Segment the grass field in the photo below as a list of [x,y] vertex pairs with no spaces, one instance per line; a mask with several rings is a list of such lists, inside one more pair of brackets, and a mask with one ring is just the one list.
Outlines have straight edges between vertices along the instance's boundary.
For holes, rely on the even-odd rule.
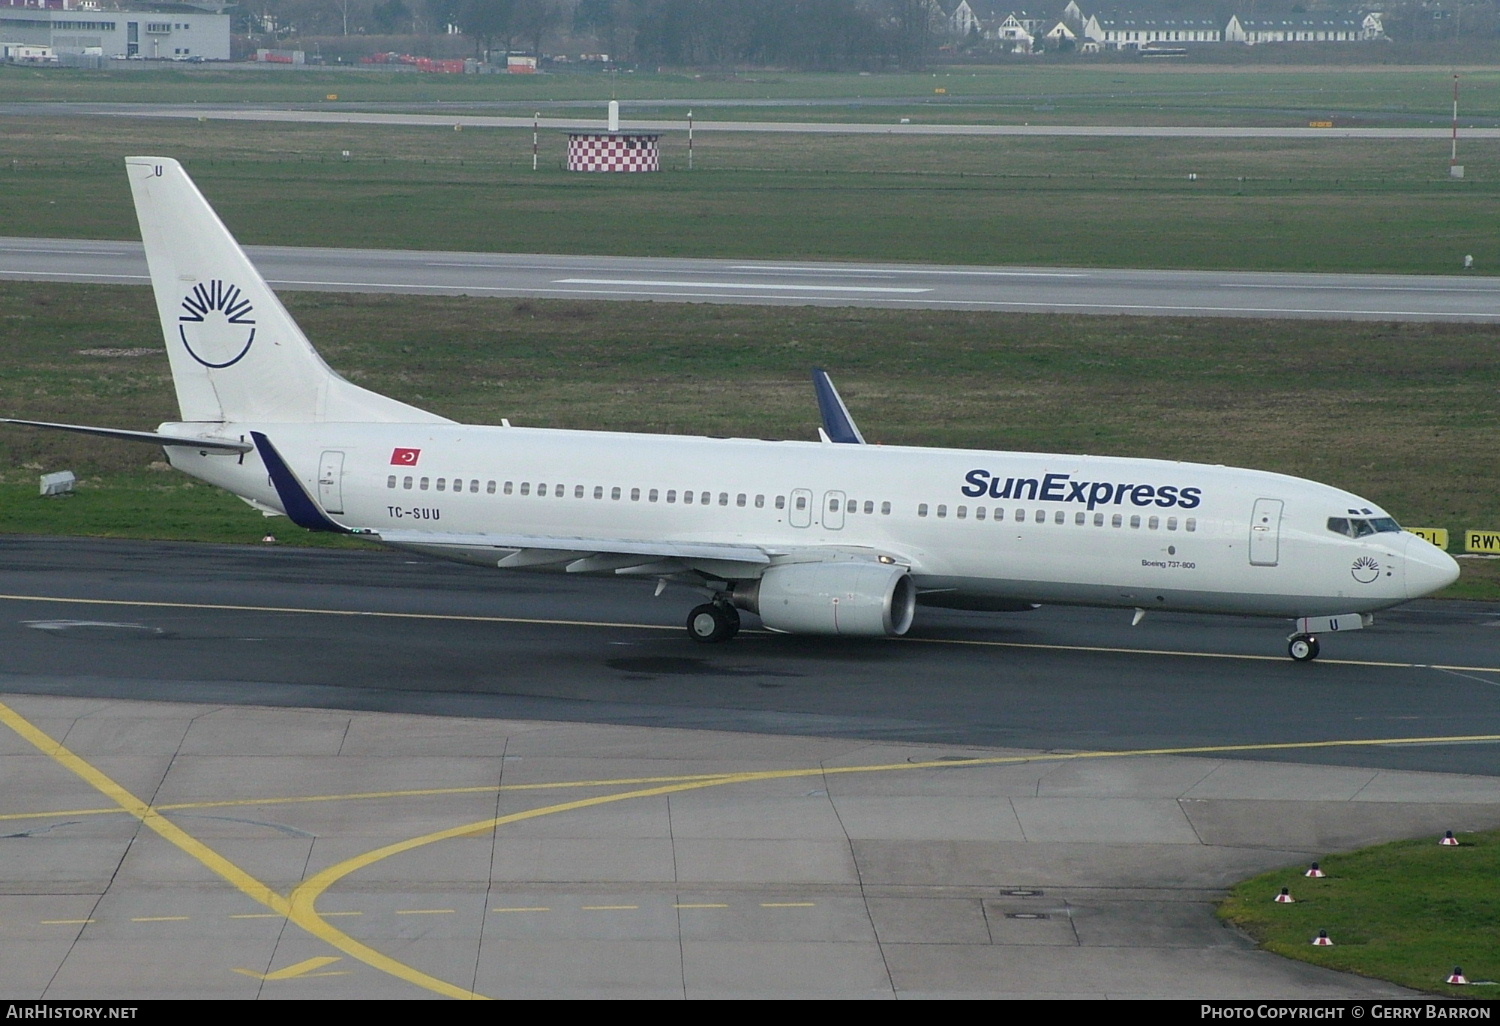
[[[1500,998],[1500,831],[1460,835],[1461,847],[1440,847],[1433,838],[1405,841],[1320,860],[1327,878],[1309,880],[1300,865],[1260,876],[1237,886],[1220,910],[1221,916],[1250,933],[1269,951],[1326,967],[1384,979],[1421,991],[1477,1000]],[[1444,982],[1455,966],[1461,967],[1472,986],[1450,986]],[[1320,930],[1326,930],[1334,946],[1317,948],[1310,943]],[[1272,899],[1285,886],[1296,902],[1276,905]]]
[[[1471,254],[1479,274],[1500,272],[1500,141],[1473,142],[1466,150],[1471,175],[1459,183],[1447,178],[1447,143],[1395,141],[1048,139],[949,139],[699,133],[694,171],[646,175],[575,175],[558,170],[566,140],[557,132],[545,136],[542,171],[530,171],[530,131],[272,124],[104,118],[0,117],[0,231],[7,235],[134,239],[137,235],[120,159],[135,152],[182,158],[233,231],[246,243],[785,259],[878,259],[949,263],[1454,273]],[[684,139],[667,139],[667,167],[685,165]]]
[[[1151,456],[1276,470],[1343,486],[1379,501],[1406,524],[1452,529],[1499,527],[1491,454],[1499,444],[1493,329],[1459,325],[1057,316],[813,308],[611,303],[292,293],[285,302],[334,367],[361,384],[463,421],[722,435],[811,438],[818,418],[806,375],[813,364],[829,367],[869,439],[888,443]],[[145,428],[177,416],[151,297],[141,288],[5,283],[0,285],[0,415]],[[155,448],[12,428],[0,432],[5,531],[252,540],[264,529],[259,515],[161,468]],[[79,498],[59,502],[35,498],[36,474],[63,466],[86,477]],[[1490,562],[1467,571],[1455,594],[1496,595]]]

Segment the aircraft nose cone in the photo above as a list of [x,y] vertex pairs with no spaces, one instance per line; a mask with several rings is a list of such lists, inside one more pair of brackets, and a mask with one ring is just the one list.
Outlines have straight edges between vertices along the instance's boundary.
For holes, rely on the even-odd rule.
[[1460,572],[1458,563],[1445,552],[1413,534],[1407,538],[1405,573],[1407,597],[1413,599],[1434,593],[1448,586],[1458,579]]

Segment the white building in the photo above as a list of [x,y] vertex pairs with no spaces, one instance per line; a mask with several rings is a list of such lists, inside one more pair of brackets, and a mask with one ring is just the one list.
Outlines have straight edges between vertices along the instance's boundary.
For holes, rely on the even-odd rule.
[[1295,14],[1283,17],[1260,18],[1232,16],[1224,32],[1224,40],[1249,45],[1274,42],[1358,42],[1378,40],[1384,38],[1381,14],[1372,12],[1358,15],[1328,17],[1306,14]]
[[1178,45],[1186,43],[1219,42],[1224,39],[1224,31],[1217,22],[1201,18],[1180,18],[1171,16],[1139,15],[1129,12],[1089,15],[1084,27],[1083,36],[1106,49],[1120,50],[1143,49],[1150,45]]
[[54,10],[0,6],[0,43],[48,47],[60,54],[91,52],[148,59],[179,59],[230,60],[230,17],[179,5],[159,11],[82,9]]

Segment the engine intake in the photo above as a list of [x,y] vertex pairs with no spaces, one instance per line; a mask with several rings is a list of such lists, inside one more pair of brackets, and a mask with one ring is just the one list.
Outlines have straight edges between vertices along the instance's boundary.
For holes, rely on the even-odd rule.
[[852,636],[899,636],[907,632],[914,618],[917,590],[906,568],[865,562],[843,561],[839,562],[786,564],[769,568],[758,581],[740,582],[733,591],[734,604],[759,615],[766,628],[786,633]]

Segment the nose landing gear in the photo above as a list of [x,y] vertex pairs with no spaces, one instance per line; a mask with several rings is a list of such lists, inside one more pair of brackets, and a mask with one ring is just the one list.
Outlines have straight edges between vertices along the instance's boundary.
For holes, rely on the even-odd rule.
[[1320,650],[1318,639],[1314,636],[1305,634],[1294,634],[1288,641],[1288,653],[1293,660],[1299,662],[1309,662],[1316,659]]

